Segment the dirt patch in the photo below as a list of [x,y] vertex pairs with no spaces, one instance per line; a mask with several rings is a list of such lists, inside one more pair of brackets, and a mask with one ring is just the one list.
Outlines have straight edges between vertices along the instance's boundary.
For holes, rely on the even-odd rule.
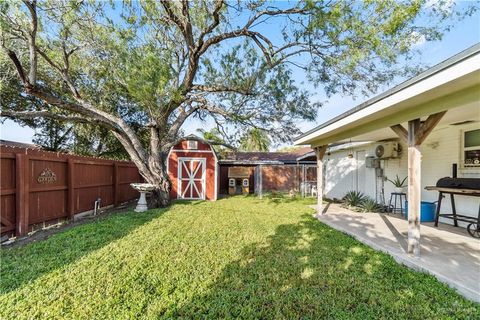
[[51,236],[77,226],[97,220],[102,219],[111,215],[128,211],[133,210],[136,202],[131,202],[118,207],[100,210],[100,211],[95,217],[93,214],[89,215],[83,216],[76,218],[74,222],[65,221],[45,228],[34,231],[25,236],[13,239],[1,244],[1,248],[11,248],[25,245],[29,243],[34,242],[42,241],[47,239]]

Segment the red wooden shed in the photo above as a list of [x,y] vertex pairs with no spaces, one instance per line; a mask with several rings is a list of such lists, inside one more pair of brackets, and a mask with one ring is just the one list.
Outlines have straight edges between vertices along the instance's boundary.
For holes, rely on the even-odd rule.
[[172,184],[172,188],[170,194],[170,199],[207,200],[216,200],[218,191],[218,160],[214,150],[210,144],[204,140],[191,134],[171,148],[167,157],[167,171]]

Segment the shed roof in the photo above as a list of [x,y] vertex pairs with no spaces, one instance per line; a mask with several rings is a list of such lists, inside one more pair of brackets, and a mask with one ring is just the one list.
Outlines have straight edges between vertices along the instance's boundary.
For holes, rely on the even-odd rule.
[[226,153],[224,157],[219,162],[225,164],[229,163],[236,164],[260,164],[264,163],[273,164],[289,163],[296,162],[299,157],[313,151],[310,147],[304,147],[288,152],[230,152]]
[[38,145],[30,143],[26,143],[13,141],[0,139],[0,145],[5,146],[20,148],[35,149],[42,149],[42,147]]

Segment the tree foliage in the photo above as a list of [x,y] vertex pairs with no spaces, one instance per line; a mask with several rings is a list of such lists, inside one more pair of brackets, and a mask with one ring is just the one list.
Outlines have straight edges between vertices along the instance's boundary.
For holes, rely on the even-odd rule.
[[265,131],[255,128],[248,130],[241,138],[240,141],[240,149],[243,151],[269,151],[271,145],[271,141],[268,135]]
[[239,141],[243,134],[253,128],[267,133],[276,142],[286,141],[299,132],[296,122],[315,119],[318,104],[309,99],[309,93],[294,82],[295,72],[304,72],[315,85],[329,93],[372,92],[382,83],[413,70],[397,63],[411,57],[412,47],[420,37],[430,40],[439,39],[443,31],[437,26],[452,14],[422,0],[397,1],[393,0],[369,1],[303,1],[287,3],[263,1],[153,1],[147,0],[118,2],[59,0],[13,2],[0,0],[0,89],[2,116],[25,120],[43,117],[101,127],[115,137],[138,167],[145,180],[158,186],[160,203],[167,204],[169,183],[164,167],[164,154],[177,140],[183,124],[190,118],[212,121],[225,141]]
[[35,128],[42,128],[42,130],[36,132],[32,140],[36,145],[40,146],[44,149],[49,151],[60,152],[64,152],[68,151],[71,147],[73,124],[65,124],[59,121],[54,119],[45,118],[41,118],[36,121]]
[[249,130],[240,137],[239,141],[234,144],[230,144],[226,141],[224,139],[221,133],[216,127],[211,130],[206,130],[201,128],[196,130],[202,137],[212,145],[216,153],[222,157],[228,152],[247,151],[255,151],[264,152],[269,151],[271,144],[271,140],[267,132],[257,128],[253,128]]

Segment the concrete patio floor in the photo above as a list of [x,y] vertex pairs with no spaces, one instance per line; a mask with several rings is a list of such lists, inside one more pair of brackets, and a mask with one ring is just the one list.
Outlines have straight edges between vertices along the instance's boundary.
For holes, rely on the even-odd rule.
[[438,280],[447,284],[469,299],[480,302],[480,240],[470,237],[465,229],[443,224],[439,228],[435,228],[431,223],[426,224],[422,223],[421,230],[421,252],[419,257],[415,257],[406,253],[407,243],[407,221],[398,216],[374,213],[361,213],[352,211],[332,203],[325,206],[323,215],[316,215],[317,219],[333,228],[346,233],[375,249],[389,254],[398,262],[416,270],[425,272],[434,275]]

